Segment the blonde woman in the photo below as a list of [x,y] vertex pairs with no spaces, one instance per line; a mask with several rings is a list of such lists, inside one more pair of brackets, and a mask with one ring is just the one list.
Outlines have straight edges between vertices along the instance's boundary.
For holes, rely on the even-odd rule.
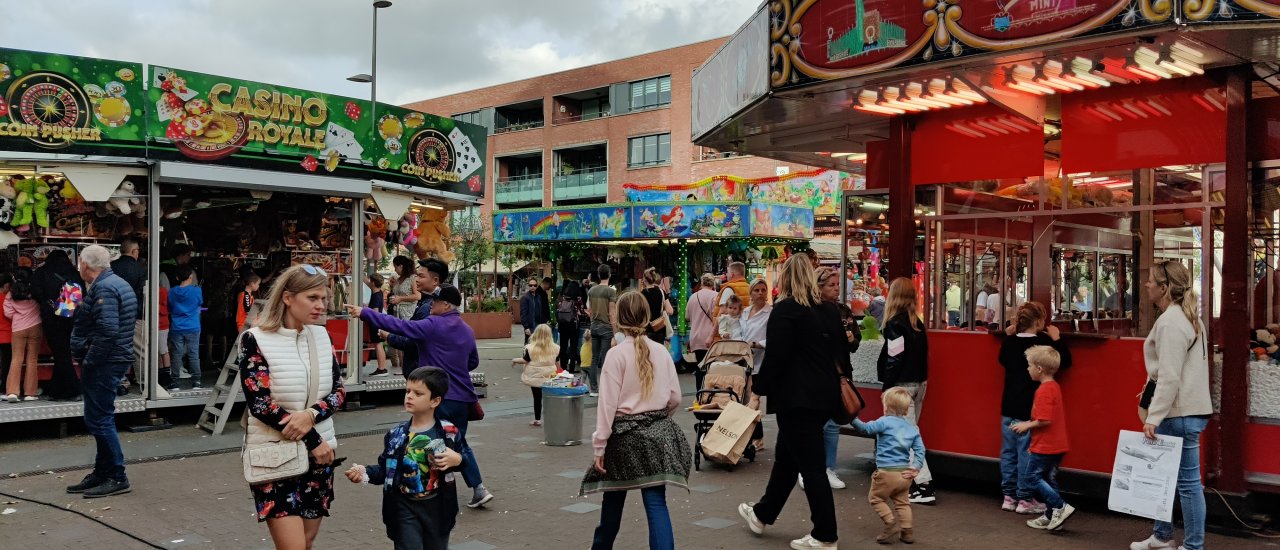
[[[885,390],[895,387],[902,387],[912,396],[912,404],[906,417],[913,425],[918,424],[927,385],[928,340],[924,324],[917,309],[917,294],[911,279],[900,277],[891,281],[882,330],[886,344],[881,350],[877,365],[878,377]],[[930,486],[931,473],[925,461],[914,481],[910,495],[910,503],[929,504],[936,502],[936,497]]]
[[[333,465],[337,443],[331,417],[344,401],[345,392],[328,334],[322,325],[328,301],[328,276],[319,268],[304,264],[292,267],[281,274],[272,285],[265,305],[253,328],[242,334],[238,360],[248,411],[248,443],[284,440],[303,440],[310,452],[311,469],[299,476],[250,486],[255,499],[258,521],[266,522],[276,548],[300,549],[311,548],[319,531],[321,520],[328,515],[333,495]],[[315,394],[307,395],[312,377],[318,377]]]
[[669,485],[686,489],[692,460],[689,444],[679,426],[670,417],[681,403],[681,391],[673,360],[662,345],[645,337],[651,316],[645,299],[639,292],[629,291],[620,296],[616,309],[618,328],[624,336],[624,341],[607,352],[600,375],[600,394],[597,406],[597,425],[592,437],[595,453],[594,463],[583,479],[580,495],[604,491],[600,523],[595,531],[592,550],[610,550],[619,531],[627,490],[641,489],[649,527],[649,548],[654,549],[675,549],[675,539],[665,499],[665,487]]
[[560,367],[558,357],[560,353],[560,347],[554,343],[550,326],[545,324],[537,326],[530,338],[529,344],[525,346],[523,358],[525,362],[524,373],[524,382],[530,386],[533,394],[534,420],[530,422],[530,426],[541,426],[542,398],[541,382],[550,377],[547,373],[554,375]]
[[824,460],[824,425],[842,408],[838,377],[850,375],[843,367],[848,364],[847,342],[837,309],[824,304],[809,257],[799,254],[791,257],[783,266],[777,286],[781,299],[773,305],[766,329],[769,351],[753,384],[757,394],[767,397],[768,413],[777,415],[778,435],[774,448],[777,453],[765,492],[758,503],[740,503],[738,512],[753,533],[762,535],[766,526],[776,521],[799,476],[803,478],[813,526],[811,533],[790,543],[794,549],[834,549],[838,538],[834,502]]
[[[1149,379],[1143,398],[1146,412],[1143,431],[1148,439],[1154,439],[1156,434],[1181,437],[1183,442],[1177,488],[1183,516],[1184,534],[1183,547],[1189,550],[1201,550],[1204,546],[1206,511],[1201,478],[1199,440],[1212,412],[1204,326],[1199,317],[1196,293],[1192,289],[1192,276],[1185,266],[1175,261],[1163,261],[1153,266],[1146,284],[1146,293],[1162,313],[1155,322],[1144,344],[1145,364]],[[1153,536],[1131,545],[1134,550],[1151,550],[1178,547],[1173,541],[1174,527],[1172,523],[1156,521]]]

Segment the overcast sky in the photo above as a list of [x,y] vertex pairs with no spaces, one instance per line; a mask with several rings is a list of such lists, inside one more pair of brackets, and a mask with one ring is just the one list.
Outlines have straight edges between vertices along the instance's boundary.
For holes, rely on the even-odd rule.
[[[346,82],[346,76],[370,71],[371,0],[40,0],[5,3],[5,17],[0,18],[0,46],[148,63],[357,97],[369,97],[368,85]],[[401,104],[620,58],[731,34],[761,5],[758,0],[396,0],[393,6],[379,11],[378,96],[381,101]]]

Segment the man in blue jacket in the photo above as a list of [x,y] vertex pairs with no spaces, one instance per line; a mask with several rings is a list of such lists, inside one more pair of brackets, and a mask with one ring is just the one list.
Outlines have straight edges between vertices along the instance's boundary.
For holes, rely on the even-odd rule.
[[407,321],[367,308],[347,306],[349,313],[376,328],[407,337],[417,348],[419,360],[417,366],[439,367],[449,376],[449,388],[436,412],[437,417],[455,425],[458,429],[463,458],[462,475],[467,484],[475,492],[468,506],[475,509],[494,499],[493,495],[485,486],[473,452],[465,440],[470,412],[478,400],[469,374],[479,366],[479,359],[474,332],[462,319],[458,308],[462,302],[461,293],[456,287],[445,285],[438,288],[438,295],[434,299],[430,316],[424,319]]
[[531,335],[538,325],[548,323],[548,306],[547,299],[543,297],[538,281],[534,278],[530,278],[527,283],[529,291],[520,299],[520,311],[521,323],[524,329],[524,336],[525,344],[528,344]]
[[[449,270],[447,263],[437,259],[430,258],[418,261],[418,266],[415,271],[415,287],[421,294],[421,298],[410,320],[415,321],[426,319],[431,313],[434,301],[440,290],[440,285],[448,278]],[[402,369],[402,375],[407,379],[410,373],[419,366],[425,365],[419,362],[418,349],[412,340],[403,335],[392,332],[387,332],[383,336],[391,346],[403,352]]]
[[98,443],[94,469],[80,483],[67,487],[67,493],[83,493],[86,499],[130,492],[130,485],[125,474],[123,453],[115,426],[115,410],[116,388],[134,360],[133,337],[138,305],[134,288],[110,270],[110,255],[105,247],[93,245],[82,250],[79,261],[79,273],[89,286],[75,315],[71,340],[72,354],[82,368],[85,425]]

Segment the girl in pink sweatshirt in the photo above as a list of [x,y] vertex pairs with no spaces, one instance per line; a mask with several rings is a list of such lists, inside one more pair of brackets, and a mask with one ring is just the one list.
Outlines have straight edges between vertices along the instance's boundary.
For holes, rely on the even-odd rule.
[[37,365],[40,343],[43,339],[40,313],[37,302],[32,299],[31,271],[24,268],[16,274],[11,292],[3,304],[3,315],[12,321],[12,358],[6,384],[6,401],[18,402],[20,393],[25,401],[36,401],[38,376]]
[[686,489],[692,458],[689,442],[671,416],[681,402],[681,390],[672,357],[663,346],[644,337],[651,316],[646,300],[640,293],[632,291],[623,294],[617,302],[617,321],[625,340],[608,351],[601,368],[596,430],[593,435],[594,464],[584,477],[580,495],[604,491],[600,523],[596,530],[592,549],[611,549],[619,530],[627,490],[640,488],[648,520],[650,548],[662,549],[675,548],[674,536],[665,499],[665,486],[670,485]]

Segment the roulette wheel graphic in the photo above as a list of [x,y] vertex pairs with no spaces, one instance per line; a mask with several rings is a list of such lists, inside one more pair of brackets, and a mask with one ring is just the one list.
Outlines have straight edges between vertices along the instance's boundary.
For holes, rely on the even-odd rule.
[[[408,149],[410,163],[426,168],[446,172],[454,171],[455,155],[452,144],[444,134],[434,129],[427,129],[416,133],[410,141]],[[427,183],[438,183],[438,179],[428,174],[423,174],[418,177]]]
[[[71,128],[89,128],[93,111],[87,95],[76,83],[57,73],[39,71],[30,73],[13,82],[6,94],[12,120],[35,126],[53,126]],[[37,135],[29,139],[39,146],[53,149],[66,147],[71,144],[71,140]]]

